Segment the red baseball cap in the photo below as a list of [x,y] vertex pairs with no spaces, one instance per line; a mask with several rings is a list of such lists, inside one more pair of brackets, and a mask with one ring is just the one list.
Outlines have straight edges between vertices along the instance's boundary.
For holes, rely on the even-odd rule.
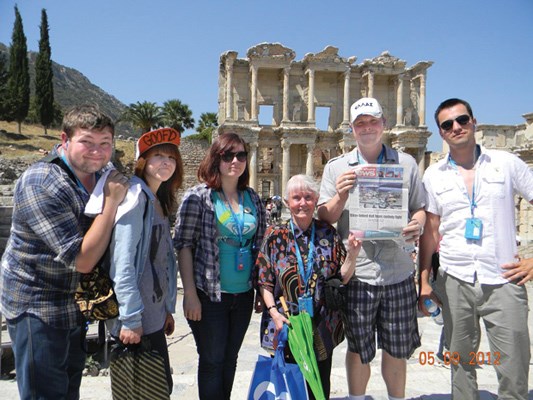
[[179,146],[180,142],[180,133],[176,130],[172,128],[162,128],[147,132],[142,135],[137,142],[136,147],[136,151],[135,158],[136,160],[144,153],[150,149],[158,145],[169,143],[174,145]]

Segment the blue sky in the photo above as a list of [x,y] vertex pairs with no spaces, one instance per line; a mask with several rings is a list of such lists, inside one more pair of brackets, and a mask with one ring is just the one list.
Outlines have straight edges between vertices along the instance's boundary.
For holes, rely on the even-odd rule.
[[30,50],[38,50],[40,15],[42,7],[48,12],[53,60],[80,71],[94,83],[126,104],[146,100],[161,104],[168,99],[177,98],[188,104],[197,120],[202,112],[217,112],[219,57],[226,50],[236,50],[244,58],[248,48],[263,42],[279,42],[296,51],[296,60],[301,60],[306,53],[317,53],[330,44],[338,48],[341,57],[357,56],[357,64],[386,50],[411,66],[420,61],[433,61],[434,65],[428,70],[426,120],[432,135],[429,141],[429,150],[440,150],[441,141],[432,118],[433,111],[442,100],[451,97],[462,97],[470,102],[479,123],[516,125],[523,123],[522,114],[533,112],[533,0],[451,0],[443,1],[421,0],[271,0],[267,2],[231,0],[102,0],[80,1],[48,0],[0,0],[0,42],[10,45],[14,19],[14,4],[18,4]]

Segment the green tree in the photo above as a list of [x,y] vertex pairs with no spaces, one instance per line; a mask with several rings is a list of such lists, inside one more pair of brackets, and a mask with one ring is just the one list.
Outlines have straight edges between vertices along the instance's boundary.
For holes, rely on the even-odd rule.
[[196,129],[200,137],[207,139],[210,144],[212,141],[212,135],[218,126],[217,114],[210,112],[200,114],[200,119],[198,125]]
[[8,79],[7,66],[7,58],[6,54],[2,51],[0,51],[0,120],[4,120],[8,118],[6,118],[7,106],[7,83]]
[[27,41],[24,33],[22,19],[16,5],[15,8],[15,21],[13,30],[9,64],[7,90],[7,121],[16,121],[18,124],[18,130],[21,134],[21,125],[28,113],[30,102],[30,81],[27,50]]
[[123,120],[131,122],[135,126],[141,129],[142,133],[148,132],[154,127],[160,126],[162,122],[162,115],[161,108],[155,103],[146,101],[142,102],[138,102],[127,106],[122,116]]
[[49,41],[49,30],[46,10],[42,8],[40,32],[39,51],[36,58],[35,69],[35,94],[38,120],[43,125],[46,136],[48,130],[54,119],[54,101],[53,78],[51,55],[51,49]]
[[192,112],[187,105],[183,103],[177,99],[167,100],[163,105],[162,111],[163,117],[163,121],[164,125],[176,129],[181,135],[186,129],[190,129],[194,128],[194,120],[192,117]]

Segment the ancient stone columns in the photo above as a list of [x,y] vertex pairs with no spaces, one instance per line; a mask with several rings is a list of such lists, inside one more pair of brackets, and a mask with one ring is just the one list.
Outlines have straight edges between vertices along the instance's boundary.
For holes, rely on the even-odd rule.
[[289,121],[289,79],[290,67],[284,67],[283,70],[283,110],[282,121],[285,122]]
[[258,143],[256,142],[249,142],[250,152],[249,166],[250,170],[250,179],[249,183],[251,188],[256,188],[257,178],[257,155]]
[[258,67],[254,64],[250,65],[251,75],[251,89],[250,87],[251,95],[251,120],[256,121],[258,120],[257,99],[257,85],[258,71]]
[[396,96],[397,100],[396,121],[396,125],[402,125],[404,124],[403,117],[403,86],[404,88],[403,79],[403,75],[398,75],[397,80],[397,87]]
[[419,125],[421,126],[425,126],[426,124],[425,119],[426,109],[425,111],[426,103],[426,85],[425,81],[426,79],[426,75],[422,73],[419,77],[420,81],[420,96],[418,113],[419,117]]
[[315,118],[315,112],[314,101],[315,93],[314,95],[315,88],[314,90],[315,84],[315,73],[314,69],[310,68],[309,68],[307,72],[308,74],[308,88],[309,86],[308,95],[308,117],[307,121],[310,122],[314,122]]
[[342,124],[345,125],[349,125],[350,121],[349,120],[350,98],[350,79],[351,75],[350,72],[351,70],[348,66],[348,68],[344,73],[344,82],[343,105],[343,120]]
[[306,147],[307,151],[306,168],[306,175],[311,176],[313,176],[314,173],[313,168],[313,152],[315,147],[314,143],[310,144],[307,144]]
[[374,73],[372,72],[368,72],[367,79],[368,77],[368,92],[367,97],[374,97]]
[[226,83],[226,119],[230,119],[230,120],[234,118],[233,113],[233,65],[238,53],[233,52],[229,52],[227,56],[226,63],[226,74],[227,78]]
[[280,142],[283,150],[282,167],[282,195],[284,195],[286,191],[286,185],[289,179],[290,169],[290,149],[291,145],[289,141],[285,138]]

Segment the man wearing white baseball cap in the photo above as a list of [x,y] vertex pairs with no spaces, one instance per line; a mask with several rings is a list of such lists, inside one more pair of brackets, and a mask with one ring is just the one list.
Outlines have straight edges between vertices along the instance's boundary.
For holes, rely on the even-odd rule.
[[[375,335],[377,331],[378,345],[383,351],[381,368],[390,399],[401,399],[405,397],[406,372],[406,361],[420,344],[416,315],[417,309],[417,297],[413,273],[413,264],[410,254],[406,252],[393,240],[365,241],[358,258],[355,274],[347,286],[347,300],[345,330],[348,341],[346,364],[350,400],[364,399],[367,385],[370,377],[370,363],[376,354]],[[361,98],[352,105],[350,109],[352,131],[358,147],[348,153],[332,159],[326,164],[322,178],[318,211],[318,217],[332,224],[336,222],[339,234],[346,240],[349,230],[349,191],[357,185],[356,171],[361,164],[395,164],[403,167],[403,187],[408,189],[409,222],[402,232],[403,238],[409,242],[417,242],[425,222],[425,194],[418,171],[418,166],[413,157],[382,144],[385,121],[382,108],[376,98]]]

